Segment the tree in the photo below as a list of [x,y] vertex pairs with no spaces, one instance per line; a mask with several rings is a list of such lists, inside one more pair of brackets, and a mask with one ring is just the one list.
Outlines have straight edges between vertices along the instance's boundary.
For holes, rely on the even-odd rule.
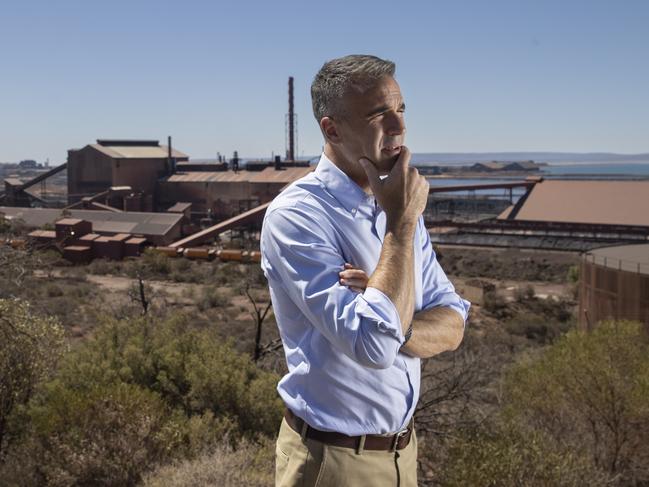
[[263,347],[261,343],[263,323],[273,304],[269,301],[264,309],[257,305],[257,301],[255,300],[250,292],[250,285],[248,282],[244,289],[246,296],[252,305],[254,310],[251,314],[256,326],[255,341],[255,346],[253,356],[253,360],[256,362],[265,354],[278,349],[281,348],[281,340],[279,339],[274,340]]
[[55,318],[35,315],[27,302],[19,300],[0,299],[0,364],[0,454],[7,440],[7,421],[16,406],[27,403],[34,391],[36,384],[52,370],[62,351],[63,345],[63,329]]

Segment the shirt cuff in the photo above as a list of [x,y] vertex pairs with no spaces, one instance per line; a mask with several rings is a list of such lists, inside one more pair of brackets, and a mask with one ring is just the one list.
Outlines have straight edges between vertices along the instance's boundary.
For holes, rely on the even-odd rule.
[[357,310],[364,315],[375,319],[378,330],[391,335],[403,344],[404,338],[400,318],[397,309],[393,303],[383,292],[376,288],[371,287],[367,287],[364,292],[360,297]]

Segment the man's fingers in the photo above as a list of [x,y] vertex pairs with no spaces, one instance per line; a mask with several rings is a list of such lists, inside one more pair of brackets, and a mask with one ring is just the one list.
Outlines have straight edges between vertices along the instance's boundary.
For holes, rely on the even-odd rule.
[[366,158],[362,157],[358,161],[361,166],[365,171],[368,178],[369,185],[374,193],[376,193],[381,181],[377,170],[372,162]]
[[365,289],[368,282],[362,279],[340,279],[340,283],[345,286],[358,288]]
[[347,269],[345,270],[340,272],[339,275],[341,278],[348,279],[363,279],[367,280],[368,278],[366,274],[363,270],[357,269]]
[[405,146],[401,146],[401,150],[397,159],[389,175],[392,176],[400,173],[405,175],[406,170],[409,165],[409,163],[411,156],[409,149]]

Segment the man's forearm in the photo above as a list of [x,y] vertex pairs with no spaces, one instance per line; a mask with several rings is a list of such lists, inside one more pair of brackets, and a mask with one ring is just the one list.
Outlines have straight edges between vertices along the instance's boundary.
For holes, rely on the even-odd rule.
[[428,358],[443,352],[457,349],[462,340],[464,331],[464,318],[456,311],[448,307],[437,307],[417,312],[414,316],[412,334],[410,339],[400,350],[413,357]]
[[415,303],[414,298],[414,258],[413,249],[414,229],[407,228],[394,231],[390,230],[386,232],[379,261],[374,272],[370,277],[367,285],[380,290],[392,301],[398,312],[401,321],[402,331],[405,334],[409,327],[413,317]]

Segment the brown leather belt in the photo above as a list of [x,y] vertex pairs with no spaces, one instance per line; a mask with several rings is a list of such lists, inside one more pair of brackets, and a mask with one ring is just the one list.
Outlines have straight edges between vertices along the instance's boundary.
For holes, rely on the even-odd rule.
[[[293,413],[290,409],[286,409],[284,416],[288,425],[296,432],[304,437],[318,441],[333,446],[338,446],[355,449],[358,451],[367,450],[380,450],[389,451],[400,450],[404,448],[409,444],[412,434],[412,420],[405,431],[389,436],[374,435],[350,436],[335,432],[327,432],[318,430],[308,425],[300,418]],[[306,427],[305,433],[301,430]]]

